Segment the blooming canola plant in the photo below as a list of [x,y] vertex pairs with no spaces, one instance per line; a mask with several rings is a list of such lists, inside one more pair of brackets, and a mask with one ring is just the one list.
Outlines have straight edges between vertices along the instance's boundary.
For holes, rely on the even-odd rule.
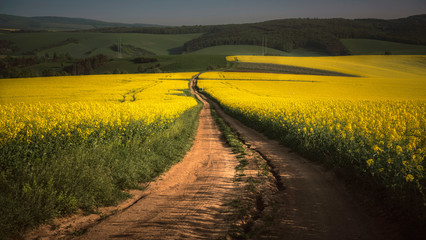
[[283,143],[296,148],[300,151],[323,160],[329,165],[343,172],[349,172],[361,178],[366,178],[366,174],[391,192],[398,193],[402,190],[415,195],[425,203],[425,188],[426,176],[424,170],[425,166],[426,130],[426,56],[354,56],[332,57],[291,57],[229,56],[227,61],[289,65],[298,67],[311,68],[350,74],[352,76],[327,76],[296,74],[259,73],[249,72],[208,72],[200,75],[199,87],[215,99],[230,113],[246,123],[263,131],[270,132]]

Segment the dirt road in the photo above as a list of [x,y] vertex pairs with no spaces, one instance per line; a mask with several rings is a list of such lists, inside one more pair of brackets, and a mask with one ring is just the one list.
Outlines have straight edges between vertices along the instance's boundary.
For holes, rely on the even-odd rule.
[[199,125],[193,146],[183,160],[174,166],[157,181],[153,182],[147,189],[144,197],[128,209],[105,220],[96,226],[88,230],[87,234],[83,235],[78,239],[214,239],[225,236],[230,225],[226,219],[230,212],[229,207],[225,206],[233,196],[235,185],[233,181],[237,162],[235,156],[222,139],[220,133],[211,116],[209,103],[203,101],[204,105],[199,118]]

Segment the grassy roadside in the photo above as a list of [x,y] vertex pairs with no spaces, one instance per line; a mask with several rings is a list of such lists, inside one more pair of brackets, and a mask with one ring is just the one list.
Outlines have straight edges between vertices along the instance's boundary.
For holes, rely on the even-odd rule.
[[219,127],[219,128],[223,135],[226,141],[231,147],[233,151],[235,154],[239,154],[238,157],[240,158],[246,155],[246,151],[245,150],[244,145],[237,136],[235,131],[230,128],[223,119],[219,116],[217,112],[212,108],[211,111],[212,116],[214,120]]
[[273,215],[263,216],[266,208],[268,212],[273,209],[275,204],[271,199],[272,194],[277,191],[274,179],[267,161],[261,157],[258,153],[253,150],[248,148],[240,138],[237,132],[230,127],[218,114],[214,109],[211,109],[212,116],[223,135],[226,141],[235,153],[239,163],[235,169],[235,175],[234,182],[240,190],[239,194],[235,194],[235,196],[228,205],[236,212],[230,220],[231,226],[227,236],[232,239],[249,239],[263,234],[268,231],[268,227],[273,220]]
[[[20,238],[25,231],[59,216],[69,215],[80,209],[89,213],[94,211],[101,206],[114,205],[128,196],[124,190],[138,187],[138,183],[150,181],[180,160],[190,148],[198,125],[198,114],[203,105],[199,104],[184,113],[172,123],[154,127],[148,134],[145,128],[140,127],[142,123],[135,122],[126,129],[127,136],[115,134],[111,134],[109,138],[102,142],[96,142],[76,145],[71,148],[59,150],[51,156],[38,158],[31,162],[17,161],[8,169],[1,169],[0,180],[0,239],[7,238]],[[11,155],[4,149],[0,149],[3,156]]]

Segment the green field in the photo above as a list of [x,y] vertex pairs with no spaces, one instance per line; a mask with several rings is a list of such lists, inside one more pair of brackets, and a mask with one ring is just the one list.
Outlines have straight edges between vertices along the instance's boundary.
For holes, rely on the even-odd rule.
[[[64,54],[68,53],[75,58],[81,58],[93,56],[97,54],[105,54],[112,58],[118,58],[118,52],[110,48],[121,40],[121,45],[126,45],[134,47],[138,50],[142,49],[157,55],[167,55],[179,53],[179,49],[183,47],[184,43],[202,35],[201,33],[193,34],[152,34],[130,33],[109,33],[87,32],[35,32],[33,33],[20,33],[0,34],[0,40],[8,40],[14,42],[19,50],[12,55],[28,55],[36,54],[43,57],[47,52],[49,55],[58,54]],[[407,54],[426,54],[426,46],[422,45],[415,45],[367,39],[340,39],[347,49],[354,55],[361,55],[384,54],[386,51],[396,55]],[[209,47],[190,53],[192,55],[264,55],[263,47],[251,45],[221,45],[219,46]],[[269,55],[292,56],[323,56],[328,54],[312,49],[300,48],[287,52],[271,48],[266,48],[265,54]],[[137,56],[137,51],[133,54],[123,50],[122,58]]]
[[[168,55],[178,53],[179,48],[183,47],[184,43],[203,34],[151,34],[129,33],[107,33],[85,32],[41,32],[39,33],[24,33],[0,34],[0,40],[8,40],[14,42],[19,49],[14,55],[23,55],[31,53],[35,53],[40,56],[44,56],[47,52],[49,55],[58,54],[64,54],[68,53],[75,58],[81,58],[93,56],[97,54],[105,54],[112,58],[118,58],[118,52],[111,49],[111,47],[121,41],[122,45],[131,45],[135,47],[149,51],[156,55]],[[263,55],[263,47],[251,45],[223,45],[206,48],[190,53],[192,55]],[[296,49],[291,52],[287,52],[267,47],[264,54],[286,56],[322,56],[327,54],[313,50],[302,48]],[[59,44],[71,38],[74,42]],[[124,58],[132,56],[123,52],[122,57]]]
[[[83,59],[102,54],[107,55],[109,60],[101,66],[94,69],[90,74],[131,73],[176,72],[211,70],[226,67],[225,56],[234,55],[265,55],[288,56],[327,56],[326,52],[317,49],[305,48],[294,49],[290,52],[253,45],[224,45],[209,47],[189,53],[184,53],[184,44],[202,35],[202,33],[192,34],[161,34],[127,33],[77,32],[28,32],[26,33],[10,33],[0,34],[0,40],[7,40],[13,42],[18,49],[14,52],[4,53],[13,56],[23,56],[28,57],[37,56],[45,60],[38,60],[38,63],[26,65],[9,65],[0,72],[0,77],[25,77],[63,75],[65,68],[77,63]],[[381,55],[387,52],[394,55],[409,54],[426,54],[426,46],[405,44],[384,41],[363,39],[340,39],[346,48],[354,55],[368,55],[377,54]],[[136,57],[147,56],[157,58],[157,62],[139,64],[133,61]],[[117,44],[121,42],[121,54],[118,53]],[[0,58],[0,65],[6,66],[6,63],[2,63]],[[60,60],[55,60],[55,56],[59,56]],[[75,59],[68,58],[63,56],[70,56]],[[11,61],[5,58],[4,62]]]
[[[262,55],[264,54],[262,46],[246,45],[223,45],[219,46],[209,47],[190,53],[190,54],[197,55],[208,55],[212,54],[233,55]],[[287,52],[271,48],[266,48],[265,53],[267,55],[290,56],[323,56],[327,54],[316,51],[303,48],[296,49],[290,52]]]
[[401,43],[368,39],[341,39],[341,41],[350,52],[354,55],[381,55],[385,53],[385,52],[389,52],[394,55],[426,55],[426,46],[422,45],[405,44]]
[[[24,33],[4,34],[0,35],[0,40],[8,40],[14,42],[20,50],[15,55],[21,55],[39,49],[43,49],[37,52],[38,55],[45,55],[45,53],[53,54],[54,53],[61,54],[70,53],[73,57],[78,58],[87,57],[102,53],[111,57],[117,57],[117,53],[111,49],[112,44],[116,44],[121,40],[122,45],[131,45],[151,52],[157,55],[166,55],[170,54],[172,50],[183,46],[184,43],[202,34],[151,34],[129,33],[103,33],[81,32],[43,32],[41,33]],[[78,43],[70,43],[62,46],[50,47],[71,38],[78,41]],[[124,53],[122,57],[127,57]]]

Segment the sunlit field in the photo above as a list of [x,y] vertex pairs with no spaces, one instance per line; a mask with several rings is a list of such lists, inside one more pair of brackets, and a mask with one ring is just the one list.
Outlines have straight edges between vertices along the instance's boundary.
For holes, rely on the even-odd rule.
[[[41,139],[46,137],[69,136],[65,141],[72,144],[71,139],[78,141],[90,138],[90,134],[103,137],[108,131],[116,128],[123,129],[131,122],[140,122],[142,126],[165,121],[172,121],[187,109],[196,105],[196,101],[192,97],[180,96],[187,87],[186,77],[190,78],[192,73],[177,75],[126,75],[118,77],[113,75],[77,77],[61,77],[26,79],[1,80],[2,87],[0,100],[1,104],[0,117],[1,144],[9,141],[30,142],[32,138]],[[169,80],[179,78],[183,76],[183,80]]]
[[321,160],[342,174],[350,178],[354,177],[362,183],[386,189],[382,194],[405,204],[407,208],[424,209],[426,176],[425,178],[426,118],[426,56],[358,56],[336,57],[274,57],[232,56],[227,60],[280,64],[321,69],[355,75],[359,77],[342,77],[282,74],[215,72],[201,74],[198,86],[214,98],[232,114],[251,126],[263,131],[314,159]]
[[55,216],[73,213],[79,209],[90,211],[100,206],[113,204],[127,195],[122,190],[134,187],[140,182],[149,181],[181,158],[190,145],[190,140],[195,130],[195,125],[198,109],[196,100],[189,94],[188,81],[195,73],[112,75],[11,79],[0,79],[0,204],[5,211],[0,227],[5,232],[19,231],[38,224]]

